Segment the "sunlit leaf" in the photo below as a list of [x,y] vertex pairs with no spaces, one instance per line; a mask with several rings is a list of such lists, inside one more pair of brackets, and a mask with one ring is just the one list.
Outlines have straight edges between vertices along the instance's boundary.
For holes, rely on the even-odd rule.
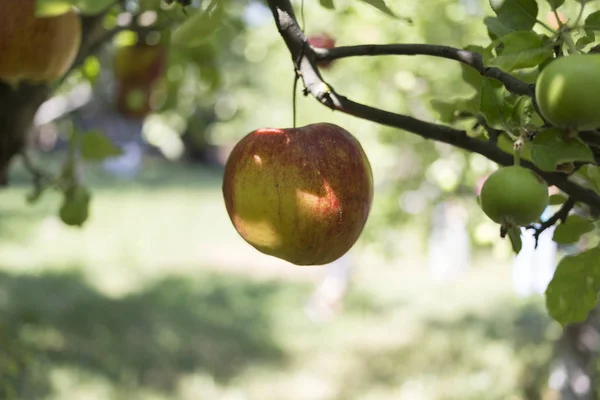
[[568,198],[568,197],[562,194],[554,194],[549,197],[549,205],[560,205],[564,203],[565,203]]
[[195,47],[202,44],[215,32],[220,28],[222,22],[223,10],[222,6],[217,6],[214,12],[210,13],[204,10],[197,10],[182,23],[173,30],[171,37],[171,43],[176,46],[183,47]]
[[578,242],[581,236],[593,230],[595,225],[590,221],[578,215],[570,215],[565,222],[558,225],[555,230],[553,236],[554,241],[561,244],[569,244]]
[[490,4],[497,16],[499,22],[505,27],[512,31],[527,30],[531,30],[536,23],[538,12],[538,6],[536,0],[490,0]]
[[498,67],[506,71],[511,71],[517,69],[527,68],[536,66],[553,55],[553,50],[551,46],[545,44],[541,37],[531,31],[519,31],[510,33],[494,41],[495,46],[503,45],[501,54],[490,61],[490,65]]
[[531,144],[531,148],[532,160],[537,167],[544,171],[555,171],[558,164],[578,161],[585,162],[594,162],[594,157],[592,151],[587,145],[577,138],[573,138],[565,140],[563,133],[559,128],[550,128],[538,132]]
[[101,161],[109,157],[118,156],[122,154],[122,150],[115,146],[107,136],[98,131],[93,131],[81,135],[81,154],[84,159],[91,161]]
[[551,7],[554,10],[558,8],[563,5],[565,0],[546,0],[547,2]]
[[67,0],[37,0],[36,5],[36,16],[41,17],[51,17],[61,15],[72,10],[72,5],[71,1]]
[[487,78],[482,82],[480,110],[489,126],[498,129],[506,129],[508,125],[508,116],[511,112],[511,108],[506,105],[504,99],[504,87],[500,82]]
[[591,310],[595,308],[598,300],[598,290],[600,286],[600,246],[575,255],[565,256],[558,265],[553,278],[546,291],[546,305],[550,315],[562,325],[584,321]]

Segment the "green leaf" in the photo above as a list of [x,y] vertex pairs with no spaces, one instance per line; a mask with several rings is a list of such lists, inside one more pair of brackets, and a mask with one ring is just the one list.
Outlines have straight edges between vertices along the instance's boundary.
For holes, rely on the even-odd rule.
[[96,56],[91,56],[86,58],[81,68],[82,76],[87,79],[90,83],[94,84],[99,76],[101,70],[101,66],[100,62]]
[[[513,155],[514,153],[514,143],[508,134],[504,133],[499,135],[497,143],[498,148],[507,153]],[[531,161],[531,154],[529,146],[522,147],[521,156],[521,160]]]
[[506,35],[514,31],[512,29],[505,25],[499,18],[495,17],[487,17],[484,19],[484,23],[488,30],[488,33],[491,39],[494,40],[498,38]]
[[539,168],[544,171],[555,171],[558,164],[577,161],[586,162],[594,162],[594,157],[590,148],[579,139],[575,138],[564,140],[564,135],[562,130],[558,128],[549,128],[539,132],[531,143],[532,162]]
[[320,4],[325,8],[330,9],[335,9],[334,3],[333,0],[319,0]]
[[436,99],[431,99],[430,104],[431,108],[438,113],[438,121],[445,123],[451,123],[454,121],[454,117],[456,109],[455,101],[447,101]]
[[502,37],[494,41],[495,46],[503,45],[502,50],[500,55],[491,60],[490,65],[496,66],[505,71],[511,71],[517,69],[527,68],[536,66],[553,55],[552,47],[545,44],[543,39],[535,33],[531,31],[516,31]]
[[81,14],[86,15],[94,15],[99,14],[115,4],[115,0],[71,0],[72,4],[76,6]]
[[565,256],[558,265],[553,278],[546,291],[546,306],[551,316],[564,326],[568,323],[576,323],[584,321],[592,309],[596,306],[598,298],[598,289],[600,285],[600,246],[575,255]]
[[562,6],[565,0],[546,0],[549,5],[550,5],[552,10],[556,10],[558,8]]
[[536,0],[490,0],[490,5],[496,14],[499,21],[506,27],[512,31],[527,30],[531,30],[536,23],[538,12],[538,6]]
[[578,175],[583,177],[589,183],[593,190],[600,194],[600,167],[593,165],[585,165],[577,171]]
[[[459,63],[462,71],[462,78],[466,83],[474,88],[478,92],[480,91],[483,80],[483,76],[475,69],[463,63]],[[486,50],[482,47],[478,46],[466,46],[464,50],[482,55],[483,55]]]
[[515,254],[517,254],[521,251],[522,247],[522,245],[521,232],[519,227],[510,227],[507,232],[511,243],[512,248]]
[[517,100],[513,107],[511,116],[513,121],[515,121],[518,126],[524,126],[530,121],[533,109],[533,105],[532,100],[529,96],[519,96]]
[[591,35],[589,33],[586,35],[581,37],[577,40],[575,44],[577,49],[582,50],[587,46],[595,42],[595,36],[592,31]]
[[91,196],[89,192],[83,187],[78,186],[68,190],[65,194],[62,205],[59,210],[59,216],[66,225],[73,226],[82,226],[89,216],[89,207]]
[[482,83],[481,94],[480,111],[483,114],[488,125],[497,129],[507,129],[508,125],[507,116],[510,115],[511,109],[505,104],[504,95],[504,87],[500,82],[487,78],[486,77]]
[[222,6],[217,5],[216,9],[211,13],[201,10],[197,10],[182,23],[173,30],[171,38],[171,42],[173,45],[187,48],[200,46],[215,32],[221,27],[224,12]]
[[91,161],[101,161],[107,158],[122,155],[122,150],[115,146],[107,136],[98,131],[93,131],[81,135],[81,156],[85,159]]
[[67,0],[37,0],[36,5],[36,17],[51,17],[61,15],[72,10],[72,6],[71,1]]
[[565,203],[568,198],[567,196],[560,194],[554,194],[549,197],[549,205],[553,206],[556,205],[560,205],[564,203]]
[[388,7],[384,1],[385,0],[360,0],[376,8],[386,14],[393,17],[397,17],[395,13]]
[[451,123],[455,121],[455,117],[458,112],[465,111],[476,115],[479,111],[479,104],[480,102],[478,93],[470,98],[458,98],[447,100],[434,99],[430,101],[431,108],[438,113],[438,120],[445,123]]
[[560,244],[570,244],[578,242],[581,236],[593,230],[595,225],[592,222],[577,215],[569,215],[566,221],[557,226],[554,232],[553,239],[556,242]]
[[583,27],[587,32],[600,31],[600,11],[595,11],[587,16]]

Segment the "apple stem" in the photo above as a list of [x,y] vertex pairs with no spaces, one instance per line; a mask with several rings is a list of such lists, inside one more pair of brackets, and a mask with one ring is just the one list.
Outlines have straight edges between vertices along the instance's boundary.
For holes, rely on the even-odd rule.
[[295,74],[293,86],[292,100],[293,116],[293,125],[292,123],[293,128],[296,128],[297,110],[297,93],[296,95],[297,89],[297,85],[299,77],[299,76],[296,72]]
[[514,161],[514,165],[516,166],[520,166],[521,153],[525,144],[523,135],[515,141],[513,148],[514,152],[513,151]]

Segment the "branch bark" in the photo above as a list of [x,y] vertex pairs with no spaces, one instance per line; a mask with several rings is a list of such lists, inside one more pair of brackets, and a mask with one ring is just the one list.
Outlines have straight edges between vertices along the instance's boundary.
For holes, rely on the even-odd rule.
[[503,71],[498,68],[492,67],[485,67],[482,56],[478,53],[442,45],[420,44],[392,44],[380,45],[368,44],[370,45],[348,46],[342,46],[330,49],[314,49],[317,59],[325,61],[349,57],[362,56],[399,55],[411,56],[422,55],[437,57],[458,61],[473,68],[482,75],[500,81],[511,92],[518,95],[532,95],[534,92],[534,85],[528,84]]
[[558,221],[565,222],[570,212],[574,208],[575,204],[574,199],[569,198],[555,214],[547,220],[542,223],[539,227],[533,226],[528,226],[528,229],[532,229],[536,232],[534,234],[535,244],[535,248],[537,248],[540,235],[546,230],[555,225]]
[[[373,45],[365,46],[350,46],[317,53],[308,43],[307,38],[297,22],[290,0],[267,0],[279,32],[287,46],[298,75],[302,78],[305,88],[305,93],[310,94],[327,107],[363,119],[404,130],[420,136],[425,139],[443,142],[468,151],[480,154],[501,165],[513,165],[513,156],[501,150],[493,143],[473,138],[467,135],[466,131],[456,129],[443,125],[423,121],[409,116],[386,111],[358,103],[339,94],[323,80],[317,67],[317,61],[361,54],[367,50],[373,52],[395,51],[402,54],[428,51],[430,55],[454,59],[472,66],[485,75],[499,80],[521,94],[532,95],[531,86],[513,77],[507,78],[505,73],[495,68],[485,68],[476,57],[470,57],[460,50],[442,46],[408,45],[392,45],[385,47]],[[520,164],[533,170],[545,179],[550,185],[555,185],[577,202],[583,202],[595,209],[600,209],[600,196],[592,190],[582,187],[571,181],[564,174],[543,172],[530,163],[522,160]]]

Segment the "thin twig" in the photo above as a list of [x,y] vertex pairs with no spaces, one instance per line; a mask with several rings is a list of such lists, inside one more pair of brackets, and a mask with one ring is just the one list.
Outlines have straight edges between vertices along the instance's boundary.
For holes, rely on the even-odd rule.
[[547,220],[542,223],[537,227],[533,225],[528,226],[527,229],[531,229],[535,231],[534,235],[535,243],[535,248],[537,248],[540,235],[546,230],[555,225],[558,221],[565,222],[570,212],[575,206],[575,202],[570,196],[559,210],[551,217]]
[[48,174],[36,166],[31,159],[27,151],[24,148],[20,153],[23,163],[28,172],[32,175],[34,182],[35,187],[41,187],[45,183],[54,181],[54,177]]

